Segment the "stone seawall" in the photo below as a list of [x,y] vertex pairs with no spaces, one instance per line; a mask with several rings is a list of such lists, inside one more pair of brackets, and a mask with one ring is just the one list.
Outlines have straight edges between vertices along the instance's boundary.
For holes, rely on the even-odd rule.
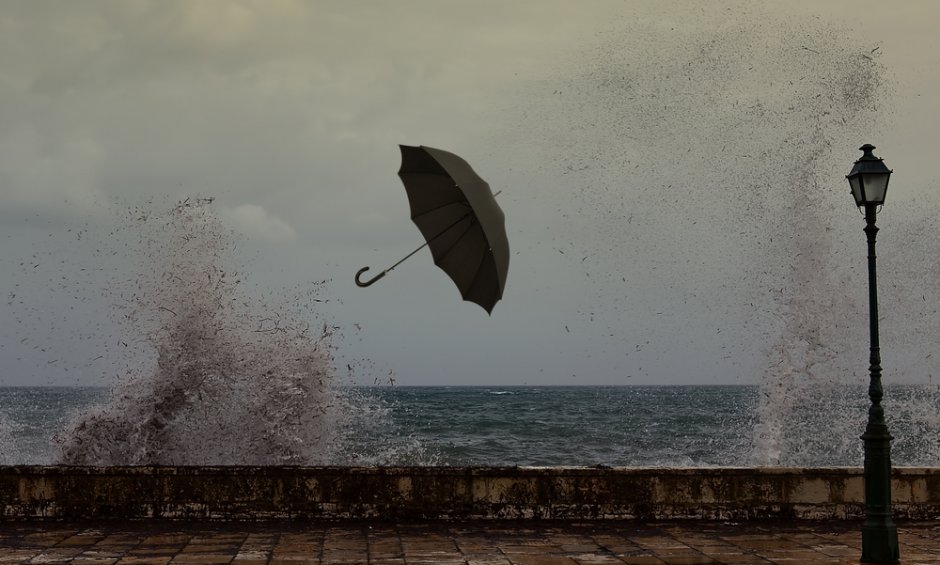
[[[5,519],[208,519],[212,520],[335,519],[632,519],[851,519],[863,517],[863,471],[858,468],[719,468],[439,467],[116,467],[0,466],[0,501]],[[940,518],[940,468],[903,468],[893,470],[893,497],[896,517],[921,520]]]

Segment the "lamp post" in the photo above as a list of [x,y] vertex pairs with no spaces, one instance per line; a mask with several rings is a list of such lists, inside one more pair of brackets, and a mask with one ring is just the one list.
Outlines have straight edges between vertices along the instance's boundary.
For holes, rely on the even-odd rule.
[[883,395],[879,338],[875,242],[878,229],[875,224],[877,209],[883,205],[891,172],[881,160],[873,155],[874,146],[865,143],[860,149],[863,153],[847,176],[856,205],[864,210],[866,225],[864,229],[867,237],[868,253],[870,334],[870,372],[869,395],[871,401],[865,433],[861,437],[864,442],[864,473],[866,518],[862,530],[862,563],[899,563],[899,551],[897,529],[892,517],[890,443],[893,438],[888,431],[881,402]]

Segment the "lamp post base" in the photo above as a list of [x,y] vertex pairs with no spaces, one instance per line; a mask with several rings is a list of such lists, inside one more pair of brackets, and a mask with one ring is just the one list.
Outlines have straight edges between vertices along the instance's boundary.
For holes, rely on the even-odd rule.
[[881,394],[879,358],[873,366],[875,377],[873,391],[875,398],[869,414],[870,418],[866,431],[863,435],[865,456],[864,469],[866,516],[862,530],[862,563],[873,563],[886,564],[899,563],[899,547],[897,530],[891,506],[891,474],[890,445],[892,438],[884,421],[883,409],[880,404]]
[[867,520],[862,529],[862,552],[861,563],[895,564],[899,563],[899,549],[897,529],[890,516],[886,516],[881,519],[876,519],[874,524],[871,519]]

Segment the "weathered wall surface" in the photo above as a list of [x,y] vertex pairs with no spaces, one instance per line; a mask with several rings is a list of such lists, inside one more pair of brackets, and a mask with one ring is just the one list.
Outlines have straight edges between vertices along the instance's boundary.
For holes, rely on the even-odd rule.
[[[0,501],[5,519],[38,518],[207,519],[230,520],[376,518],[386,519],[515,518],[566,519],[668,519],[689,518],[742,520],[768,518],[806,519],[855,518],[864,516],[862,470],[857,468],[700,468],[696,469],[433,467],[58,467],[16,466],[0,468]],[[940,468],[904,468],[893,470],[893,497],[897,517],[917,519],[940,519]]]

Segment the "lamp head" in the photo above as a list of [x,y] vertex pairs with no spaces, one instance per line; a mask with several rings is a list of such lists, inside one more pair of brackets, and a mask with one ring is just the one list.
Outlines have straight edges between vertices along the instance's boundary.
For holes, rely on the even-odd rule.
[[860,207],[883,205],[890,176],[892,171],[887,168],[882,159],[874,156],[872,152],[875,148],[872,144],[866,144],[859,148],[864,154],[855,162],[854,166],[847,176],[856,205]]

